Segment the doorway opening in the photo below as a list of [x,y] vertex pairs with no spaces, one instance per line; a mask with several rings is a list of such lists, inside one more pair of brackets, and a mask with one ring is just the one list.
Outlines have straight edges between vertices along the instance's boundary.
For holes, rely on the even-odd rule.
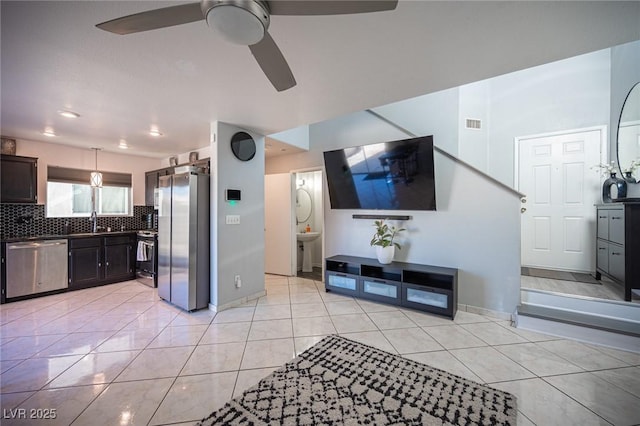
[[593,167],[607,162],[606,126],[516,138],[515,184],[519,191],[527,195],[522,205],[521,244],[522,288],[555,292],[606,299],[623,300],[615,284],[594,279],[596,247],[596,204],[600,203],[601,177]]
[[295,251],[296,257],[296,276],[311,279],[317,281],[322,281],[323,273],[323,237],[324,233],[323,183],[323,174],[321,170],[297,171],[294,178],[295,188],[294,194],[296,247]]

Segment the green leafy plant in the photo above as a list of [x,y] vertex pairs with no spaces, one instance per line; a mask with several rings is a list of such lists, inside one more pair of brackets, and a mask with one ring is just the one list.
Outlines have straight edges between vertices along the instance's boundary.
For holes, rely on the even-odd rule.
[[396,242],[393,241],[399,232],[407,230],[404,228],[397,228],[394,226],[388,227],[390,226],[383,221],[385,220],[375,220],[373,226],[376,226],[376,231],[373,236],[370,243],[371,246],[376,246],[387,247],[392,245],[396,247],[400,250],[401,246]]

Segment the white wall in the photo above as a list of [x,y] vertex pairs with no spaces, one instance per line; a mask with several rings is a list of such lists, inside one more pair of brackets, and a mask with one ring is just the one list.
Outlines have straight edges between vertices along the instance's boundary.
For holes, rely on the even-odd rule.
[[434,144],[452,155],[459,156],[458,143],[459,89],[454,88],[374,108],[372,110],[400,126],[419,136],[434,135]]
[[309,149],[309,125],[304,125],[292,129],[277,133],[269,135],[269,137],[305,150]]
[[[178,160],[178,164],[182,164],[189,163],[189,156],[190,152],[198,152],[198,159],[211,158],[211,146],[201,148],[197,149],[188,152],[177,154]],[[161,160],[161,167],[169,167],[170,165],[169,158],[171,157],[166,157]]]
[[[265,248],[264,233],[265,220],[264,201],[264,136],[221,122],[213,122],[211,128],[211,306],[217,310],[264,292],[264,252]],[[245,131],[254,138],[256,145],[256,155],[252,160],[245,162],[238,160],[233,154],[230,147],[231,136],[239,131]],[[241,189],[241,200],[233,205],[225,201],[225,189]],[[226,225],[226,215],[240,215],[240,225]],[[243,285],[237,289],[234,280],[235,275],[240,275]]]
[[608,49],[516,72],[488,80],[490,96],[489,164],[488,173],[492,176],[508,185],[514,185],[514,138],[549,132],[600,126],[609,124],[610,74],[610,50]]
[[[488,170],[489,156],[490,103],[490,91],[488,81],[461,86],[459,89],[459,116],[458,120],[459,136],[458,156],[462,159],[478,169],[486,172]],[[481,121],[481,129],[466,129],[466,119],[473,119]]]
[[[409,229],[399,241],[404,247],[396,253],[396,260],[459,268],[459,303],[510,313],[514,311],[519,301],[520,279],[520,201],[514,194],[489,182],[460,164],[436,153],[435,157],[437,212],[396,212],[410,215],[414,218],[400,225]],[[310,126],[310,152],[267,159],[267,173],[285,172],[302,167],[322,166],[322,151],[331,149],[408,138],[406,134],[368,113],[361,112]],[[374,249],[368,244],[373,233],[372,221],[351,219],[354,213],[378,213],[374,211],[331,210],[328,200],[325,204],[325,256],[340,254],[375,257]],[[424,128],[425,134],[452,135],[450,120],[435,120],[430,128]],[[434,143],[451,147],[452,141],[445,136],[434,136]],[[325,201],[329,197],[325,187]]]
[[[610,49],[599,51],[543,65],[455,88],[402,101],[372,109],[378,113],[415,134],[424,135],[436,125],[447,124],[434,139],[435,144],[509,186],[514,186],[514,141],[516,137],[566,130],[607,125],[609,121],[610,71]],[[464,129],[465,118],[477,118],[482,120],[483,127],[481,131]]]
[[[58,144],[46,143],[28,140],[17,140],[16,154],[21,156],[38,157],[38,204],[46,204],[47,166],[57,166],[91,170],[95,169],[95,151],[88,149],[84,149]],[[99,151],[98,156],[98,168],[103,171],[126,173],[131,173],[132,179],[133,205],[145,205],[145,171],[161,168],[160,160],[153,158]]]

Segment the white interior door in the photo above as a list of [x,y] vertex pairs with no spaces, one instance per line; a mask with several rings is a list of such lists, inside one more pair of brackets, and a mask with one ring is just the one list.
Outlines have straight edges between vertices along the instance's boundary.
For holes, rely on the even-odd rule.
[[294,216],[293,189],[293,175],[289,173],[265,175],[265,273],[292,276],[296,275],[295,238],[293,220]]
[[521,206],[527,210],[523,213],[521,224],[522,228],[521,249],[523,266],[559,270],[582,272],[591,272],[595,270],[595,249],[596,215],[594,204],[600,201],[601,177],[590,167],[601,163],[601,149],[605,129],[586,131],[548,136],[518,139],[518,190],[526,195],[527,202]]

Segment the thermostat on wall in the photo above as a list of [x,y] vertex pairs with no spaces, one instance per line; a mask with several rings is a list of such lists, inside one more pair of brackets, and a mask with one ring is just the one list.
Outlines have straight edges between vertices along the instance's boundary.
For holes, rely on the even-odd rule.
[[226,192],[226,201],[240,201],[241,199],[241,190],[233,189],[227,189]]

